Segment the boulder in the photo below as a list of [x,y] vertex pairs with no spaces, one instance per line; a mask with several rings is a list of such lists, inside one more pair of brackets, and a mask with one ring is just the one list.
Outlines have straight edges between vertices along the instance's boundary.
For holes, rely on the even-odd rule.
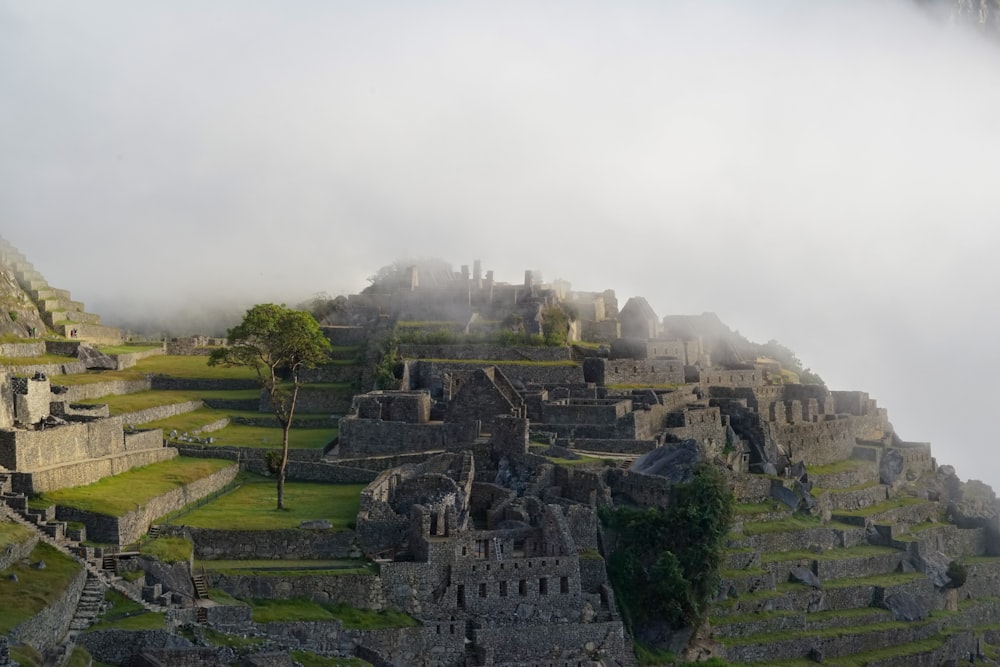
[[693,477],[693,471],[695,466],[703,460],[696,441],[688,439],[679,443],[666,445],[654,449],[638,458],[630,468],[630,472],[634,472],[665,477],[675,483],[689,482]]
[[799,494],[792,490],[786,487],[778,481],[774,481],[771,486],[770,494],[773,499],[777,500],[786,505],[789,509],[794,510],[798,508],[800,501]]
[[793,583],[801,583],[818,590],[822,588],[822,584],[816,574],[806,567],[799,566],[794,568],[790,571],[788,580]]
[[117,363],[115,359],[99,351],[95,348],[85,345],[79,345],[77,352],[77,359],[82,362],[88,370],[97,369],[115,370],[117,367]]
[[931,608],[927,600],[922,597],[904,591],[892,593],[883,600],[883,607],[892,612],[894,620],[911,622],[924,620],[929,615]]
[[898,450],[890,448],[886,452],[881,461],[879,467],[879,473],[880,483],[885,484],[890,486],[894,484],[904,469],[904,463],[903,458]]

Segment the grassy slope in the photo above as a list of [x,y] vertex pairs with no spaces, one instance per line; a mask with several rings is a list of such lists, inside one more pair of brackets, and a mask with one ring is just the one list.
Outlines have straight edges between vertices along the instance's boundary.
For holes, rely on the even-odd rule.
[[[36,569],[27,564],[19,563],[0,573],[0,599],[4,602],[0,607],[0,634],[5,634],[56,601],[83,566],[48,544],[41,541],[31,553],[28,560],[32,564],[44,560],[46,565],[45,569]],[[16,575],[16,581],[12,580],[10,575]]]
[[188,512],[172,517],[167,523],[203,528],[257,530],[296,528],[304,520],[324,519],[329,520],[334,530],[344,530],[353,525],[359,506],[359,497],[364,485],[341,485],[299,482],[285,482],[285,510],[275,510],[276,493],[274,480],[247,474],[239,486]]
[[127,472],[105,478],[90,485],[57,490],[42,494],[41,499],[47,502],[113,516],[121,516],[151,499],[196,480],[200,479],[231,465],[231,461],[179,457],[172,460],[135,468]]

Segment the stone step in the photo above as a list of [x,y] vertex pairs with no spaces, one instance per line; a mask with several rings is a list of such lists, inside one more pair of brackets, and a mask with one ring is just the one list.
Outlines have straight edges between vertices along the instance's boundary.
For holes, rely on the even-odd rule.
[[861,510],[885,501],[889,499],[889,487],[878,483],[869,483],[859,488],[829,491],[830,507],[832,511],[852,511]]
[[850,459],[847,463],[837,466],[832,470],[822,467],[817,470],[807,470],[808,479],[814,486],[823,489],[844,489],[879,482],[879,474],[876,462],[862,459]]
[[66,524],[63,522],[50,521],[48,522],[40,523],[39,527],[44,533],[57,540],[61,540],[65,538],[65,528]]
[[85,307],[83,303],[69,298],[57,298],[41,299],[37,304],[40,311],[48,312],[53,311],[84,311]]
[[41,289],[29,291],[29,295],[35,302],[48,299],[70,299],[70,292],[66,290],[57,289],[50,286]]

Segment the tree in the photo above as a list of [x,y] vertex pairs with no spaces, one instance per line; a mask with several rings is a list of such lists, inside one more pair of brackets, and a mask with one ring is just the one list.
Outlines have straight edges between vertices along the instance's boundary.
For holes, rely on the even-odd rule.
[[242,366],[254,368],[262,388],[266,392],[275,415],[283,430],[282,449],[277,482],[277,509],[284,509],[284,491],[289,449],[289,435],[301,383],[299,377],[301,369],[312,367],[328,359],[331,346],[314,317],[307,312],[287,308],[283,305],[259,304],[248,310],[240,324],[228,330],[228,347],[214,350],[209,358],[208,365]]

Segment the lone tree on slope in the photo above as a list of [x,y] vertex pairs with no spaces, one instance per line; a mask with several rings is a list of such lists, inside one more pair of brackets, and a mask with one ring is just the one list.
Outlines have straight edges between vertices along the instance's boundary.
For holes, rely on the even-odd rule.
[[267,392],[273,411],[283,430],[282,452],[277,481],[277,509],[284,509],[284,487],[289,451],[289,435],[300,386],[299,373],[304,368],[311,368],[327,359],[331,346],[311,314],[273,304],[259,304],[248,310],[240,324],[228,330],[228,347],[212,351],[208,365],[240,366],[253,367],[262,387]]

